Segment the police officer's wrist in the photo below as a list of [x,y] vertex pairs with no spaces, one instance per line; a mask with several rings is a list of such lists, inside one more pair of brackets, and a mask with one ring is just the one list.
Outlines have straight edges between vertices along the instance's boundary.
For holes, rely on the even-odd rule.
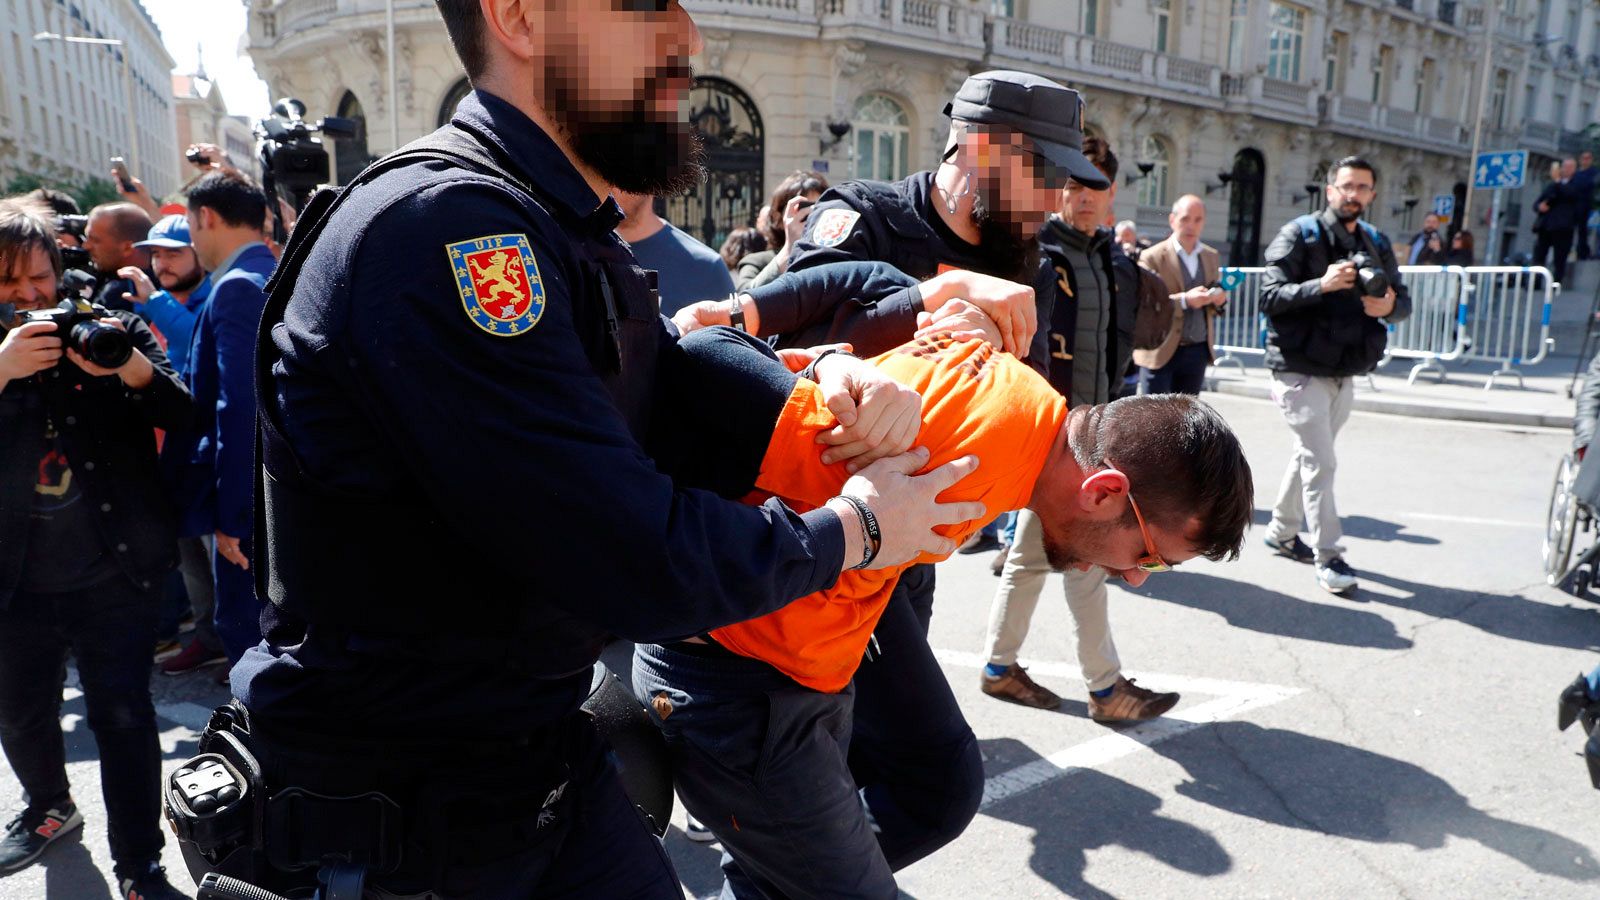
[[748,294],[741,293],[729,297],[726,301],[725,313],[729,319],[728,325],[752,335],[759,335],[759,310],[753,298]]
[[826,501],[825,506],[836,514],[840,522],[844,544],[841,571],[845,571],[858,568],[870,559],[867,554],[872,550],[865,523],[856,506],[842,496],[836,496]]

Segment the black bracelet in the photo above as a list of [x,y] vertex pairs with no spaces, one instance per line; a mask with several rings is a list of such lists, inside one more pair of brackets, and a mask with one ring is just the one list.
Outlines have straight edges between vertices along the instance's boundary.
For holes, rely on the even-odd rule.
[[872,563],[880,552],[882,543],[881,533],[877,519],[866,502],[857,497],[840,494],[839,498],[850,504],[856,511],[862,526],[865,549],[862,562],[850,568],[857,569],[864,569]]
[[820,363],[830,355],[838,354],[853,358],[858,358],[848,351],[835,347],[823,351],[804,369],[799,373],[800,377],[817,384],[816,370]]

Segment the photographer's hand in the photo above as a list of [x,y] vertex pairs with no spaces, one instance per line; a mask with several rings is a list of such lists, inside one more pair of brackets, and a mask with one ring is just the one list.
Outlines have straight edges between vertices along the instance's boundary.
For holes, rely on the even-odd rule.
[[1325,294],[1352,288],[1356,284],[1357,271],[1354,264],[1346,260],[1330,264],[1320,281],[1321,292]]
[[[65,354],[72,363],[87,373],[96,377],[116,376],[129,388],[139,390],[149,386],[155,378],[153,364],[136,348],[126,363],[115,369],[110,369],[94,364],[83,357],[75,350],[67,347]],[[125,331],[127,327],[120,321],[112,316],[98,320],[103,324],[109,325]]]
[[0,391],[11,381],[30,376],[55,365],[62,356],[62,340],[56,336],[57,325],[52,322],[28,322],[8,331],[0,345]]
[[155,290],[154,285],[143,270],[135,266],[126,266],[117,270],[118,277],[129,280],[135,288],[134,294],[123,293],[123,298],[137,305],[141,305],[149,301]]
[[[987,513],[981,502],[938,503],[937,496],[977,469],[979,462],[976,456],[966,456],[919,476],[912,475],[929,461],[927,448],[919,447],[905,454],[881,460],[867,467],[846,482],[840,492],[864,501],[878,520],[881,536],[880,550],[868,569],[880,569],[911,563],[924,552],[941,558],[955,552],[956,542],[933,532],[937,525],[953,525],[979,519]],[[846,522],[846,528],[860,528],[853,515]],[[836,504],[846,505],[836,499],[828,505],[845,515]]]
[[130,179],[133,187],[131,191],[124,189],[120,178],[114,169],[110,174],[110,180],[123,200],[134,204],[145,210],[154,220],[160,217],[159,207],[142,181],[134,176]]
[[217,552],[222,555],[225,560],[247,571],[249,570],[249,560],[242,551],[240,539],[226,534],[219,530],[214,533]]
[[1362,300],[1364,311],[1368,316],[1379,318],[1387,315],[1394,311],[1396,299],[1395,292],[1391,286],[1382,297],[1374,297],[1363,295]]

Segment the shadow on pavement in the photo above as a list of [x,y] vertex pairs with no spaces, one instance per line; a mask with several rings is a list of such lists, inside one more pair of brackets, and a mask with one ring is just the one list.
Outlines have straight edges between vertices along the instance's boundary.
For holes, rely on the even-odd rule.
[[[88,849],[83,843],[84,829],[80,827],[71,834],[64,836],[34,863],[45,871],[45,900],[111,900],[113,892],[106,875],[97,868]],[[4,881],[0,879],[0,892],[4,892]]]
[[[1029,863],[1034,872],[1068,896],[1109,900],[1113,894],[1086,881],[1087,850],[1116,845],[1145,855],[1156,863],[1201,876],[1221,875],[1232,869],[1232,857],[1211,834],[1186,822],[1160,814],[1160,796],[1094,769],[1079,769],[1061,783],[1070,787],[1055,793],[1032,792],[1009,798],[983,810],[984,815],[1033,829],[1033,849]],[[1040,756],[1013,738],[980,741],[985,758],[1038,760]],[[1070,802],[1060,802],[1061,795],[1070,791]]]
[[[1438,545],[1441,541],[1431,536],[1406,532],[1408,525],[1361,515],[1340,516],[1341,528],[1345,535],[1366,540],[1381,541],[1394,541],[1425,545]],[[1272,521],[1272,511],[1268,509],[1253,509],[1252,524],[1265,527]]]
[[1154,752],[1181,765],[1192,780],[1177,786],[1178,794],[1233,813],[1281,826],[1374,843],[1401,843],[1420,849],[1439,849],[1451,837],[1472,840],[1541,873],[1579,882],[1600,878],[1595,857],[1589,848],[1553,832],[1494,816],[1475,808],[1445,780],[1411,763],[1329,740],[1241,721],[1222,721],[1178,738],[1152,745]]
[[1397,633],[1394,624],[1381,615],[1367,611],[1308,601],[1255,585],[1198,573],[1175,571],[1150,578],[1138,589],[1122,583],[1119,587],[1130,593],[1218,614],[1231,625],[1263,633],[1339,645],[1380,649],[1409,649],[1413,642]]
[[1558,606],[1529,599],[1517,594],[1500,594],[1461,590],[1414,582],[1362,568],[1357,575],[1362,581],[1382,585],[1407,594],[1399,598],[1358,589],[1353,598],[1410,610],[1441,619],[1453,620],[1494,635],[1541,645],[1583,650],[1600,650],[1600,609],[1589,606]]

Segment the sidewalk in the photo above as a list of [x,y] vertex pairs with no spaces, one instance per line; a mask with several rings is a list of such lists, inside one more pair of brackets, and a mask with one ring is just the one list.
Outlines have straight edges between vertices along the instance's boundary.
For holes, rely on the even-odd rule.
[[[1412,386],[1406,383],[1415,361],[1395,358],[1368,378],[1356,379],[1355,409],[1418,417],[1474,421],[1517,426],[1571,428],[1575,404],[1567,392],[1575,366],[1586,368],[1588,360],[1578,360],[1600,273],[1600,262],[1574,263],[1569,269],[1569,283],[1553,303],[1551,329],[1554,345],[1548,357],[1536,366],[1522,365],[1523,385],[1519,389],[1516,377],[1500,375],[1492,388],[1484,389],[1497,364],[1474,362],[1443,363],[1448,375],[1442,383],[1434,372],[1422,372]],[[1270,380],[1259,356],[1245,358],[1245,373],[1232,364],[1209,369],[1206,385],[1208,391],[1269,399]]]

